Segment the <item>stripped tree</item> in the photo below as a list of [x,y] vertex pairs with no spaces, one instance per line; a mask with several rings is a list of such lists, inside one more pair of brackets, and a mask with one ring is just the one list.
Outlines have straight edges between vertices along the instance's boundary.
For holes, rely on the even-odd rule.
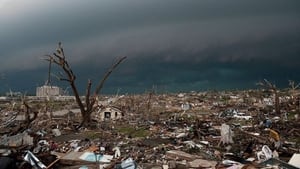
[[274,98],[275,104],[274,102],[275,108],[275,112],[276,114],[280,114],[279,98],[278,92],[279,94],[279,92],[276,86],[274,86],[276,85],[271,83],[267,80],[265,79],[262,81],[257,83],[257,85],[261,86],[265,88],[270,91],[274,94]]
[[289,80],[290,92],[292,100],[292,104],[298,104],[298,113],[300,113],[300,100],[299,96],[296,95],[296,90],[300,87],[300,83],[299,82],[296,86],[295,83],[295,82],[291,80]]
[[299,82],[296,86],[295,83],[295,82],[291,80],[289,80],[290,92],[292,99],[293,103],[295,100],[296,94],[296,90],[300,87],[300,83]]
[[67,60],[65,56],[65,55],[61,42],[59,42],[57,50],[51,55],[46,55],[46,60],[57,65],[62,69],[64,73],[59,76],[58,75],[59,80],[68,82],[72,90],[75,97],[77,103],[80,109],[82,119],[80,125],[77,127],[79,128],[83,126],[87,126],[90,124],[91,120],[91,115],[94,110],[98,107],[96,105],[95,107],[96,99],[96,98],[99,94],[106,80],[112,72],[122,61],[126,59],[126,57],[120,57],[110,68],[99,82],[93,94],[91,94],[91,89],[92,83],[90,79],[88,79],[85,96],[85,103],[84,105],[84,101],[80,99],[80,97],[78,89],[75,82],[76,78],[76,77]]

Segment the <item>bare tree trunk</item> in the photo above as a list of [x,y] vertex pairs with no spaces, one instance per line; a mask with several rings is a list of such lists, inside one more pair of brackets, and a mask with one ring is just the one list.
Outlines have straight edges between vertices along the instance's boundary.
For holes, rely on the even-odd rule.
[[83,104],[83,102],[80,98],[80,96],[77,87],[75,83],[76,77],[74,74],[67,61],[61,43],[59,43],[58,48],[55,53],[52,54],[54,55],[47,55],[47,60],[54,63],[62,68],[65,74],[65,77],[61,77],[59,78],[60,80],[69,82],[70,85],[76,100],[76,102],[79,107],[81,114],[82,120],[79,126],[77,127],[79,128],[85,125],[89,125],[91,121],[91,115],[92,113],[96,108],[95,104],[97,95],[99,94],[106,80],[112,72],[122,61],[126,59],[126,57],[122,57],[114,64],[112,66],[106,73],[103,78],[99,83],[95,91],[93,96],[91,98],[91,88],[92,82],[88,79],[88,84],[86,90],[85,100],[85,104]]

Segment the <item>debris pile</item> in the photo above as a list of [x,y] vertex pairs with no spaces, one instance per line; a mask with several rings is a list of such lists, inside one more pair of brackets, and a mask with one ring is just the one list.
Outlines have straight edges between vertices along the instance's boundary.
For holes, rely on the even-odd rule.
[[[102,105],[92,115],[93,122],[88,127],[75,128],[79,125],[80,114],[77,110],[63,110],[62,106],[56,111],[39,113],[37,117],[27,124],[28,128],[19,128],[26,120],[21,110],[13,111],[6,109],[1,109],[0,168],[100,168],[131,169],[142,168],[149,169],[206,168],[300,168],[300,122],[298,117],[297,105],[290,103],[290,99],[281,99],[282,109],[289,113],[275,114],[269,99],[257,95],[254,91],[243,92],[204,92],[200,93],[194,92],[189,93],[153,95],[142,95],[110,97],[105,97],[97,103]],[[16,127],[18,132],[13,132]],[[33,112],[29,116],[34,117]]]

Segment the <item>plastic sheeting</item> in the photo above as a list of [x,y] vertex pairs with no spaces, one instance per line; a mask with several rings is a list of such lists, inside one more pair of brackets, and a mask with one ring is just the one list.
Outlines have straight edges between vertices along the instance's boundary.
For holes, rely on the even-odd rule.
[[133,159],[131,158],[129,158],[123,161],[122,162],[122,163],[115,166],[115,169],[137,169],[137,165]]
[[78,158],[86,161],[94,162],[98,161],[99,162],[110,162],[112,160],[113,156],[109,155],[106,155],[96,154],[92,152],[85,152]]

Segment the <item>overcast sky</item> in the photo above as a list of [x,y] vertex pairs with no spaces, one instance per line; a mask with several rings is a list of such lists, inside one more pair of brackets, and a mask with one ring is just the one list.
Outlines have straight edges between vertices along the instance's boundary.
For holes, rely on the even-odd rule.
[[[124,56],[129,57],[112,74],[107,81],[104,88],[104,92],[115,92],[119,89],[123,92],[143,92],[155,86],[162,91],[180,91],[218,89],[256,88],[255,83],[265,78],[282,87],[287,87],[288,80],[300,81],[300,0],[229,0],[223,1],[215,0],[88,0],[0,0],[0,93],[8,90],[34,92],[36,87],[44,84],[47,78],[47,63],[40,58],[46,54],[50,54],[55,51],[58,41],[62,42],[68,59],[78,77],[77,82],[80,88],[84,92],[87,79],[91,79],[96,84],[117,57]],[[65,82],[60,82],[53,77],[53,83],[60,86],[66,87]],[[54,68],[52,74],[57,74],[59,70]]]

